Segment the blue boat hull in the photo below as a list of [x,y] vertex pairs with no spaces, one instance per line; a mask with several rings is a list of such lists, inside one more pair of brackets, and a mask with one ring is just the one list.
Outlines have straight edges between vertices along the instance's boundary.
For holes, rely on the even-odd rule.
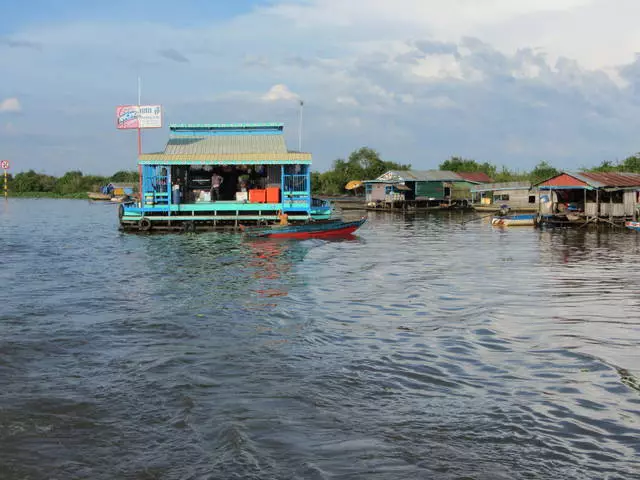
[[319,222],[312,222],[296,225],[280,226],[276,226],[269,228],[245,227],[241,227],[244,233],[252,237],[283,238],[295,238],[299,239],[314,238],[324,238],[328,237],[350,235],[363,225],[367,221],[365,216],[362,219],[350,222],[345,222],[341,220],[331,220]]
[[625,226],[629,229],[637,231],[640,231],[640,222],[633,221],[629,221],[625,223]]
[[498,216],[492,217],[492,225],[497,226],[531,226],[535,225],[536,219],[536,214],[521,214],[519,215]]

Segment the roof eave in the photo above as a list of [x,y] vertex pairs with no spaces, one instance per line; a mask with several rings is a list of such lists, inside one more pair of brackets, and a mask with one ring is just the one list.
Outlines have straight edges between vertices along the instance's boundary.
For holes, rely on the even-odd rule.
[[312,164],[311,154],[307,153],[267,154],[196,154],[192,155],[180,154],[168,154],[160,153],[158,154],[144,154],[139,156],[138,163],[142,165],[264,165],[273,164],[277,165],[306,164]]

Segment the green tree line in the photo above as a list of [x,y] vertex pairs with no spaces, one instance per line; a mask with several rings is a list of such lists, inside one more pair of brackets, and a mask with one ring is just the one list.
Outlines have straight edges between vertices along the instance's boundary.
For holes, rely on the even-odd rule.
[[86,195],[86,192],[97,192],[103,186],[109,183],[133,183],[137,185],[139,177],[137,171],[119,171],[111,176],[85,175],[80,171],[70,171],[59,177],[38,173],[33,170],[18,173],[14,176],[9,175],[8,180],[10,194],[22,195],[29,194],[36,196],[73,196]]
[[386,172],[390,170],[408,170],[412,168],[410,164],[399,164],[394,162],[382,160],[378,152],[368,147],[363,147],[350,154],[347,160],[342,159],[338,159],[333,162],[333,169],[322,173],[312,171],[311,178],[312,192],[316,194],[336,195],[344,193],[346,184],[352,180],[363,180],[374,179]]
[[457,172],[481,172],[486,174],[496,182],[528,181],[534,184],[543,181],[560,173],[560,171],[546,161],[540,161],[530,172],[519,172],[511,170],[504,166],[500,168],[488,162],[480,163],[470,159],[466,159],[459,157],[451,157],[439,165],[439,169]]
[[[139,179],[137,171],[119,171],[111,176],[85,175],[80,171],[70,171],[59,177],[43,174],[31,170],[8,176],[10,194],[26,195],[83,196],[90,191],[98,191],[103,186],[109,183],[129,183],[138,184]],[[391,161],[383,160],[377,151],[368,147],[363,147],[352,152],[346,160],[341,158],[334,161],[331,169],[324,172],[312,172],[311,177],[312,192],[315,194],[338,195],[346,193],[345,186],[351,180],[373,180],[389,170],[411,170],[411,164],[402,164]],[[499,167],[489,162],[477,162],[476,160],[453,156],[439,164],[439,169],[457,172],[484,172],[496,182],[520,181],[539,182],[558,174],[559,170],[545,161],[541,161],[530,171],[523,172],[512,170],[505,166]],[[603,161],[600,165],[593,167],[582,167],[580,171],[609,172],[625,172],[640,173],[640,152],[620,161]]]
[[[352,180],[371,180],[390,170],[409,170],[412,166],[382,160],[378,152],[367,147],[363,147],[353,152],[346,161],[342,159],[335,160],[331,169],[322,173],[312,172],[312,186],[314,194],[336,195],[346,193],[345,185]],[[531,171],[516,171],[505,166],[499,167],[489,162],[478,162],[474,160],[456,156],[453,156],[439,164],[439,169],[457,172],[481,172],[486,174],[496,182],[527,181],[533,184],[539,183],[560,173],[558,169],[546,161],[540,161]],[[581,167],[579,171],[606,172],[619,172],[640,173],[640,152],[620,161],[603,161],[600,165],[593,167]]]

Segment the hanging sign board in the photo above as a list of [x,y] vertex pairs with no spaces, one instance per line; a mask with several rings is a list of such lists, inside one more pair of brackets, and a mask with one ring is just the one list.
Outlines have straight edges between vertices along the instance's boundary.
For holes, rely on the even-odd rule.
[[131,129],[162,128],[162,109],[161,105],[121,105],[116,108],[116,123],[117,129]]

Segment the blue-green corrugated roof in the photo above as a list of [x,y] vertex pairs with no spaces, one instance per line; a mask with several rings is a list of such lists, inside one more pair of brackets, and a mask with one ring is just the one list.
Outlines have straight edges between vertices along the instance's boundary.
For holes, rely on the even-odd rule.
[[173,137],[169,139],[164,152],[166,154],[234,154],[261,153],[287,153],[287,147],[283,135],[225,135],[227,136],[185,137]]
[[455,172],[436,170],[424,170],[426,171],[411,170],[399,171],[393,170],[385,173],[374,180],[368,180],[364,182],[371,182],[369,183],[382,182],[400,182],[411,181],[426,182],[430,181],[455,182],[466,181]]

